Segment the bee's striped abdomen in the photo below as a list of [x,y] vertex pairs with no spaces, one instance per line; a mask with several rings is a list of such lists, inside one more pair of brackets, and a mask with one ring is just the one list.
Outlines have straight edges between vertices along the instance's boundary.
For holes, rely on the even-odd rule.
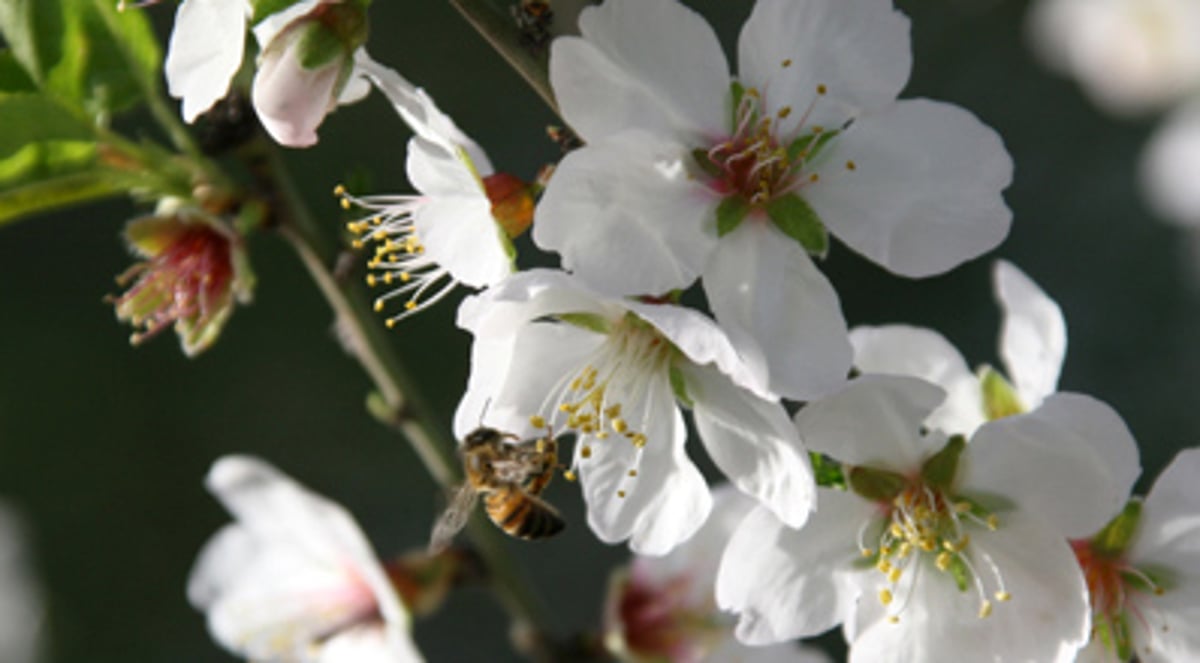
[[561,531],[566,525],[554,508],[543,501],[526,493],[516,486],[508,486],[489,493],[485,498],[485,509],[490,519],[510,536],[523,539],[537,539],[549,537]]

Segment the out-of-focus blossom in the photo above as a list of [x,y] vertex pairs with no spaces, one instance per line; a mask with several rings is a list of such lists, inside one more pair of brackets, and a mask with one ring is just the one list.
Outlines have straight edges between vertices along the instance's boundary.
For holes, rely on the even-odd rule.
[[1094,625],[1091,645],[1082,653],[1078,661],[1090,663],[1128,661],[1134,656],[1144,663],[1170,663],[1200,660],[1200,520],[1196,519],[1200,509],[1200,449],[1183,450],[1157,479],[1144,502],[1133,501],[1098,534],[1090,539],[1072,542],[1089,587]]
[[924,429],[923,422],[946,396],[940,388],[912,377],[864,376],[830,397],[805,406],[796,416],[796,424],[809,447],[845,462],[848,491],[820,489],[817,512],[801,530],[788,528],[766,509],[758,508],[740,525],[722,559],[716,590],[719,606],[740,613],[737,636],[748,644],[765,644],[814,635],[842,623],[851,648],[851,663],[954,662],[985,659],[1001,661],[1070,662],[1090,634],[1086,584],[1066,538],[1097,530],[1123,502],[1139,472],[1136,445],[1120,417],[1103,404],[1084,396],[1056,393],[1036,410],[983,424],[970,440]]
[[1200,4],[1192,0],[1040,0],[1031,7],[1029,30],[1033,44],[1048,64],[1060,72],[1077,78],[1096,104],[1116,113],[1135,113],[1166,105],[1200,88]]
[[701,439],[710,457],[732,483],[792,526],[800,526],[810,514],[815,487],[808,454],[778,401],[766,389],[765,370],[745,363],[716,323],[698,312],[668,303],[631,300],[600,295],[575,278],[559,271],[533,270],[517,274],[462,303],[458,324],[474,334],[470,383],[455,416],[455,431],[461,437],[482,423],[526,437],[551,431],[576,435],[571,473],[578,472],[592,530],[606,543],[628,540],[638,554],[663,555],[695,533],[710,512],[711,496],[705,479],[685,453],[686,430],[679,405],[690,407]]
[[1200,101],[1183,105],[1170,114],[1164,124],[1158,128],[1147,146],[1141,165],[1142,187],[1153,208],[1166,219],[1190,228],[1200,227]]
[[[184,0],[178,8],[165,65],[169,93],[183,101],[182,115],[190,123],[226,95],[242,62],[247,28],[252,26],[260,51],[257,70],[252,87],[252,99],[263,128],[279,143],[292,147],[307,147],[317,142],[316,128],[337,104],[356,100],[367,92],[361,84],[350,85],[355,54],[366,40],[367,28],[365,11],[367,0],[301,0],[279,10],[279,4],[253,3],[243,0]],[[260,17],[261,7],[271,7],[279,11]]]
[[131,323],[137,330],[131,337],[131,342],[137,345],[173,326],[185,353],[191,358],[214,344],[235,306],[235,302],[248,303],[252,297],[253,278],[240,238],[219,223],[182,209],[164,210],[160,214],[133,220],[126,227],[124,234],[131,251],[142,259],[117,278],[118,285],[129,287],[122,295],[108,298],[114,304],[118,319]]
[[1000,195],[1011,179],[1012,163],[997,134],[961,107],[924,99],[896,100],[912,69],[908,21],[886,0],[758,0],[739,37],[738,77],[734,78],[715,34],[699,15],[674,0],[609,0],[580,14],[581,37],[557,38],[552,47],[550,77],[563,116],[588,144],[561,161],[537,210],[533,233],[539,246],[562,253],[563,265],[602,290],[618,294],[659,294],[690,285],[699,275],[714,315],[740,345],[759,348],[770,366],[772,391],[805,401],[841,386],[851,355],[837,295],[809,256],[825,254],[830,232],[856,251],[898,274],[916,278],[941,273],[996,246],[1008,233],[1011,214]]
[[38,658],[44,613],[41,591],[34,577],[24,529],[15,513],[4,504],[0,504],[0,661],[7,663],[34,663]]
[[362,55],[359,59],[359,71],[388,97],[403,120],[410,125],[416,135],[408,142],[407,171],[409,180],[420,194],[351,196],[341,186],[337,190],[346,208],[354,206],[367,210],[370,215],[349,223],[349,230],[358,236],[357,245],[374,242],[374,253],[367,265],[374,272],[367,277],[368,285],[391,288],[374,302],[377,311],[382,311],[389,300],[403,299],[403,311],[387,319],[389,326],[442,300],[460,284],[479,289],[498,282],[513,271],[510,237],[522,233],[532,218],[533,200],[529,189],[513,176],[495,172],[487,155],[438,108],[424,90],[415,87],[396,72]]
[[754,506],[755,502],[728,485],[713,489],[713,509],[703,527],[690,539],[663,557],[636,556],[629,565],[615,571],[610,580],[605,613],[605,646],[612,655],[627,663],[725,661],[752,663],[824,663],[829,658],[814,650],[789,643],[759,647],[745,646],[734,637],[735,618],[715,607],[714,587],[720,557],[733,531]]
[[970,435],[986,421],[1035,409],[1056,390],[1067,346],[1066,324],[1060,309],[1029,277],[1007,261],[997,261],[993,273],[994,292],[1002,310],[999,351],[1009,379],[985,364],[973,375],[960,353],[940,334],[934,330],[903,325],[855,327],[850,336],[855,350],[855,365],[861,372],[913,376],[935,383],[947,392],[947,399],[931,416],[928,425],[952,434]]
[[235,522],[220,530],[203,548],[188,580],[188,600],[207,615],[209,631],[220,644],[239,656],[267,663],[405,663],[423,660],[409,635],[410,617],[358,525],[342,507],[305,489],[261,460],[242,456],[227,456],[214,463],[205,484],[235,517]]

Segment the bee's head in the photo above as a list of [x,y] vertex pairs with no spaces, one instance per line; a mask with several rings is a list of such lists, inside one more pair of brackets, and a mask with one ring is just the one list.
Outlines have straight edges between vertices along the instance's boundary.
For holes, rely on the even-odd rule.
[[468,434],[464,440],[464,447],[469,450],[480,447],[493,445],[499,442],[505,435],[494,428],[484,427],[481,426]]

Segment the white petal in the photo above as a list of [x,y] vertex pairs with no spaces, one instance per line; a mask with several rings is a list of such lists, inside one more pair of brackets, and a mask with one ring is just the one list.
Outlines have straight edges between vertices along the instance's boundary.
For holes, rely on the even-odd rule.
[[407,634],[393,630],[387,630],[378,625],[366,625],[343,631],[327,641],[322,647],[317,663],[417,663],[424,660]]
[[608,321],[620,320],[627,309],[618,301],[592,292],[580,280],[560,271],[547,269],[532,269],[518,272],[485,291],[482,295],[466,299],[459,311],[458,325],[476,334],[514,334],[526,323],[542,317],[568,313],[588,313],[597,315]]
[[[712,499],[704,478],[684,452],[686,430],[665,375],[656,382],[645,386],[645,396],[641,402],[624,402],[623,414],[633,428],[643,432],[650,441],[642,450],[619,436],[591,443],[591,458],[579,460],[580,480],[588,510],[588,524],[599,539],[609,544],[628,539],[632,552],[643,555],[664,555],[693,535],[703,524],[711,509]],[[637,469],[637,477],[628,476],[631,469]]]
[[920,467],[926,457],[937,450],[933,441],[918,435],[922,423],[944,399],[946,393],[936,386],[917,378],[894,376],[868,375],[854,380],[833,395],[806,405],[795,415],[795,422],[804,443],[812,450],[829,455],[844,463],[907,473]]
[[693,413],[697,430],[713,462],[738,488],[764,505],[778,518],[790,527],[801,527],[815,507],[816,487],[807,452],[781,403],[764,400],[736,386],[724,375],[712,368],[681,365],[688,394],[694,404]]
[[571,152],[559,164],[535,212],[533,239],[541,249],[561,253],[564,269],[575,272],[594,286],[615,294],[660,294],[690,285],[701,272],[716,242],[715,219],[716,196],[703,187],[690,172],[692,158],[686,147],[646,132],[630,131]]
[[451,153],[465,152],[472,166],[480,177],[485,177],[493,173],[492,164],[482,149],[458,127],[449,116],[442,112],[424,90],[416,87],[394,70],[371,59],[363,48],[355,53],[355,66],[360,74],[370,79],[386,96],[401,117],[418,136],[443,146]]
[[819,649],[790,642],[776,645],[762,646],[750,646],[742,644],[733,637],[727,637],[719,646],[710,652],[706,661],[726,661],[736,663],[832,663],[832,659]]
[[491,212],[491,202],[463,161],[435,144],[418,137],[409,142],[408,167],[410,181],[427,196],[412,216],[417,235],[430,258],[449,271],[456,280],[473,287],[481,287],[497,283],[511,272],[511,262],[499,235],[501,231]]
[[1200,579],[1200,481],[1200,448],[1182,450],[1156,479],[1152,488],[1145,500],[1137,536],[1130,552],[1130,558],[1136,564],[1150,563],[1183,571]]
[[182,117],[189,124],[227,94],[233,76],[243,60],[247,17],[247,7],[244,0],[184,0],[177,9],[174,29],[171,34],[165,64],[165,73],[170,95],[183,100]]
[[43,636],[44,609],[41,591],[34,577],[30,558],[26,543],[26,530],[17,514],[0,502],[0,659],[8,663],[32,663],[40,659],[38,654]]
[[675,0],[611,0],[597,7],[589,7],[580,14],[579,27],[583,38],[563,37],[553,41],[550,62],[550,78],[562,116],[589,144],[631,127],[669,135],[700,145],[703,137],[713,137],[726,130],[730,80],[727,62],[714,32],[702,17]]
[[1012,217],[1000,193],[1012,180],[1012,162],[997,133],[964,109],[945,103],[919,99],[900,101],[878,113],[863,116],[829,145],[818,168],[820,180],[803,189],[802,193],[831,231],[851,248],[899,275],[918,278],[942,273],[995,247],[1007,235]]
[[264,128],[276,142],[289,147],[309,147],[318,141],[316,130],[335,105],[336,86],[348,64],[341,57],[312,70],[302,66],[299,51],[302,37],[287,33],[272,43],[262,54],[252,87],[252,100],[257,114]]
[[734,346],[721,327],[702,313],[681,306],[627,302],[628,309],[653,326],[677,347],[691,362],[701,365],[713,364],[738,385],[751,391],[763,398],[776,399],[769,389],[765,363],[760,355],[746,352]]
[[889,325],[877,327],[859,326],[850,332],[850,339],[855,351],[854,365],[863,373],[871,373],[917,377],[937,385],[948,393],[945,402],[931,414],[925,423],[929,427],[953,434],[970,435],[985,421],[979,379],[970,371],[960,353],[940,334],[933,330],[905,325]]
[[1000,338],[1000,353],[1024,407],[1028,409],[1036,408],[1046,397],[1055,392],[1066,351],[1067,339],[1066,324],[1060,309],[1030,278],[1009,262],[1001,260],[996,262],[994,270],[994,290],[1003,310],[1003,319]]
[[313,12],[316,8],[329,0],[301,0],[281,10],[267,16],[254,25],[253,30],[261,49],[265,51],[275,39],[295,21]]
[[858,596],[851,578],[856,573],[852,565],[859,557],[856,541],[859,527],[874,515],[874,505],[851,494],[832,490],[820,490],[819,508],[801,531],[788,528],[762,506],[751,512],[734,534],[723,556],[717,579],[716,600],[721,609],[738,613],[737,637],[742,642],[753,645],[764,645],[818,634],[835,626],[852,611]]
[[1140,469],[1136,442],[1118,414],[1107,405],[1091,397],[1078,394],[1059,393],[1051,396],[1036,410],[986,423],[976,433],[968,447],[960,475],[963,492],[992,494],[1011,500],[1020,510],[1039,514],[1058,528],[1063,536],[1074,538],[1089,536],[1101,528],[1126,502]]
[[[1129,620],[1138,660],[1144,663],[1171,663],[1200,660],[1200,595],[1200,579],[1193,570],[1190,574],[1179,574],[1174,583],[1161,597],[1142,593],[1131,596],[1131,603],[1140,614],[1142,621],[1136,615]],[[1194,564],[1195,556],[1194,550],[1192,560]]]
[[734,338],[744,333],[761,351],[771,369],[770,390],[792,399],[811,400],[844,384],[850,367],[851,353],[846,325],[835,290],[798,243],[784,235],[771,224],[759,219],[747,219],[739,228],[721,239],[703,275],[705,292],[713,313]]
[[[1086,587],[1074,556],[1066,542],[1052,527],[1027,515],[1013,513],[996,532],[981,531],[974,533],[968,550],[972,564],[982,575],[987,594],[981,598],[973,586],[960,592],[950,574],[940,573],[931,564],[909,572],[917,574],[910,595],[898,595],[895,602],[903,606],[898,623],[889,623],[875,598],[861,600],[857,636],[851,645],[850,663],[959,663],[963,661],[1017,661],[1069,663],[1077,650],[1088,638],[1090,626]],[[1012,598],[1007,602],[997,602],[991,592],[997,588],[984,555],[996,565]],[[977,616],[982,598],[994,601],[992,615],[982,620]]]
[[1147,198],[1157,212],[1167,219],[1186,226],[1200,225],[1200,186],[1195,185],[1197,174],[1200,170],[1200,104],[1192,103],[1174,111],[1156,132],[1149,142],[1141,161],[1141,182]]
[[[830,98],[848,105],[854,110],[874,110],[895,100],[908,80],[912,62],[908,19],[893,7],[889,0],[759,0],[740,34],[738,63],[740,80],[747,86],[757,86],[763,92],[771,116],[782,106],[790,105],[797,114],[816,98],[817,85],[824,85]],[[827,101],[820,100],[817,109],[818,114]],[[786,59],[792,61],[786,68],[782,64]]]

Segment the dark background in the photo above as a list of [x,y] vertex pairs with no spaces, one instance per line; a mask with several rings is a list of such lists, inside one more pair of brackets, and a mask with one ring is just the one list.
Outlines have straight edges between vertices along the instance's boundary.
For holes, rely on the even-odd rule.
[[[102,298],[129,261],[117,236],[123,221],[139,211],[123,200],[29,220],[0,229],[0,494],[25,512],[49,602],[48,661],[96,663],[230,661],[207,637],[202,618],[186,604],[183,588],[194,554],[228,517],[200,486],[211,461],[230,451],[255,453],[351,509],[383,555],[424,544],[439,494],[406,445],[363,413],[368,381],[331,337],[331,313],[288,248],[271,236],[258,237],[251,246],[259,282],[254,305],[237,311],[217,346],[194,362],[184,358],[170,334],[134,351]],[[1157,118],[1115,121],[1088,104],[1075,82],[1049,75],[1032,56],[1024,36],[1025,2],[976,0],[900,1],[913,22],[916,67],[906,95],[949,100],[969,108],[1001,133],[1016,162],[1016,178],[1006,197],[1016,216],[1010,239],[994,254],[1015,261],[1060,302],[1069,323],[1070,345],[1061,388],[1094,394],[1119,410],[1143,447],[1143,489],[1177,450],[1200,439],[1200,417],[1194,404],[1200,313],[1184,235],[1151,216],[1136,190],[1137,156]],[[370,51],[429,91],[488,151],[499,168],[528,177],[558,153],[542,131],[553,115],[444,1],[375,2]],[[838,246],[825,264],[851,323],[906,322],[935,327],[957,344],[971,363],[994,362],[999,316],[990,291],[991,255],[938,278],[915,282],[895,278]],[[403,191],[404,128],[377,94],[328,118],[319,147],[287,155],[315,212],[333,226],[339,216],[330,188],[353,171],[368,170],[378,191]],[[540,545],[510,544],[548,602],[561,634],[597,624],[608,570],[627,556],[623,548],[600,545],[585,528],[579,493],[559,481],[549,493],[572,524],[562,536]],[[468,372],[468,335],[453,328],[452,301],[401,325],[391,337],[447,427]],[[505,619],[486,594],[469,590],[453,596],[439,616],[416,623],[416,638],[430,661],[507,660]],[[731,53],[739,27],[752,5],[748,0],[691,0],[715,24]],[[165,37],[173,8],[166,4],[149,9]]]

